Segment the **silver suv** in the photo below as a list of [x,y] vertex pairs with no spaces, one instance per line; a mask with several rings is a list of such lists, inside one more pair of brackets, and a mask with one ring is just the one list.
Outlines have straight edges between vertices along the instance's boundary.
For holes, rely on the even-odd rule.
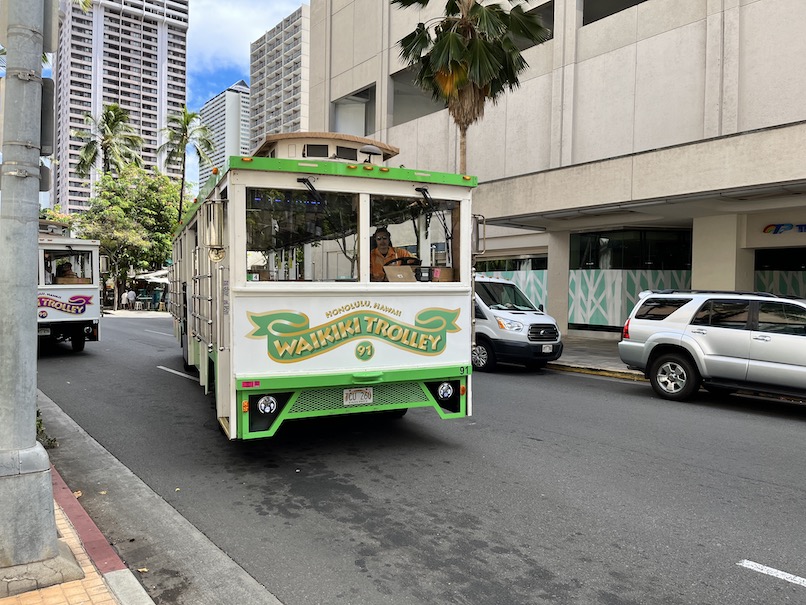
[[627,366],[644,372],[656,393],[663,398],[681,401],[691,398],[701,385],[709,391],[723,393],[741,390],[806,398],[806,300],[796,300],[763,293],[720,292],[665,290],[643,292],[624,325],[618,348],[621,359]]

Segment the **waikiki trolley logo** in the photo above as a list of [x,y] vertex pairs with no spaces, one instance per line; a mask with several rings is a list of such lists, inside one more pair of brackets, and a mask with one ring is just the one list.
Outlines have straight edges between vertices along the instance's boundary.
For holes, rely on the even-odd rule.
[[72,296],[66,301],[46,295],[40,295],[38,298],[38,317],[45,318],[48,314],[47,310],[51,309],[72,315],[80,315],[85,313],[88,305],[92,303],[93,296],[83,295],[76,295]]
[[372,356],[366,354],[368,338],[382,341],[404,350],[420,355],[437,356],[445,350],[447,333],[461,331],[456,323],[460,309],[427,308],[417,312],[414,325],[400,321],[389,314],[370,309],[355,311],[316,326],[311,326],[309,318],[303,313],[285,310],[261,314],[248,313],[248,318],[255,329],[246,336],[257,339],[266,337],[268,355],[274,361],[281,363],[294,363],[308,359],[359,339],[358,348],[362,349],[359,359],[366,360]]

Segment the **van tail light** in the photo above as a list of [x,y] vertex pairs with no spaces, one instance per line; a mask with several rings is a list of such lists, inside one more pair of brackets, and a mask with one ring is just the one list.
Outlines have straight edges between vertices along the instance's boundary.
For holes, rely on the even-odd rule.
[[630,319],[628,318],[624,325],[622,332],[622,340],[626,340],[630,338],[629,333],[629,327]]

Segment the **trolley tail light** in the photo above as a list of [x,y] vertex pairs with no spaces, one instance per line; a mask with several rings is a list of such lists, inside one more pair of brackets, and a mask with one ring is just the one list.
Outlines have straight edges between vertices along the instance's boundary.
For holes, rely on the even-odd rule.
[[622,332],[622,339],[627,341],[630,337],[629,332],[629,327],[630,319],[628,318],[624,325]]

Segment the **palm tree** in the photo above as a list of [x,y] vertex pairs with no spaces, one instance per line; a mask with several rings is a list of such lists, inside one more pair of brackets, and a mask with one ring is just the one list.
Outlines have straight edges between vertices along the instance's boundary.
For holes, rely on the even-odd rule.
[[143,141],[129,122],[129,113],[117,104],[106,105],[98,119],[94,118],[90,113],[85,114],[85,123],[91,127],[87,130],[71,132],[71,136],[85,142],[79,153],[79,161],[75,170],[82,176],[87,176],[100,159],[103,174],[114,170],[119,173],[126,164],[142,166],[143,162],[140,153]]
[[158,153],[167,152],[166,164],[179,163],[181,172],[181,182],[178,212],[179,220],[181,220],[183,211],[183,201],[186,178],[187,146],[197,153],[202,161],[207,163],[211,161],[209,156],[213,153],[214,147],[209,129],[201,123],[199,113],[188,111],[186,104],[180,114],[168,117],[168,124],[162,131],[166,141],[158,148]]
[[[519,86],[519,76],[528,66],[518,46],[518,42],[541,43],[550,38],[550,31],[543,26],[538,15],[524,12],[520,0],[503,0],[499,3],[484,6],[481,0],[447,0],[443,15],[424,23],[419,23],[414,31],[400,40],[400,57],[410,66],[418,65],[419,70],[415,77],[415,83],[433,95],[434,99],[446,103],[449,112],[460,133],[459,171],[466,174],[466,135],[468,127],[483,117],[487,99],[496,102],[502,94]],[[431,0],[391,0],[392,4],[406,8],[415,5],[425,7]]]

